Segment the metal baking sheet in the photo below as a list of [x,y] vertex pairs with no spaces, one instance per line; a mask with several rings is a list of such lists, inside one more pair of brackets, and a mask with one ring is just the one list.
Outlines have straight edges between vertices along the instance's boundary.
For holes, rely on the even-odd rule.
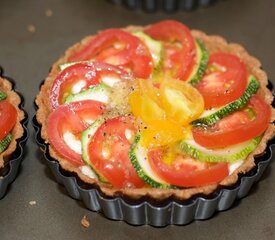
[[[135,11],[115,5],[103,0],[58,0],[39,1],[35,0],[15,1],[1,0],[0,5],[0,62],[9,76],[16,80],[17,89],[24,95],[26,103],[25,108],[31,117],[34,116],[33,100],[38,91],[40,82],[45,78],[52,63],[63,54],[67,48],[87,35],[92,34],[101,29],[126,26],[130,24],[141,25],[147,24],[164,19],[171,19],[180,20],[192,28],[200,29],[209,34],[215,34],[223,36],[230,41],[237,42],[245,46],[250,53],[260,59],[270,79],[275,80],[275,56],[273,50],[275,35],[274,27],[275,19],[275,5],[273,0],[227,0],[219,1],[208,8],[201,8],[191,12],[178,11],[173,13],[168,13],[161,11],[150,13],[142,11]],[[81,239],[135,239],[217,239],[230,240],[235,239],[250,240],[263,239],[272,240],[275,236],[275,190],[274,157],[270,163],[259,182],[250,189],[249,196],[234,203],[230,210],[215,213],[209,220],[195,221],[185,226],[170,225],[164,228],[156,228],[149,225],[133,226],[123,221],[114,221],[107,219],[100,213],[87,210],[82,201],[76,200],[69,197],[64,187],[57,183],[35,142],[33,126],[28,125],[30,136],[26,146],[26,154],[16,179],[10,187],[8,192],[4,198],[0,200],[0,240],[16,239],[64,239],[68,240]],[[89,220],[91,226],[86,229],[79,223],[85,214]]]

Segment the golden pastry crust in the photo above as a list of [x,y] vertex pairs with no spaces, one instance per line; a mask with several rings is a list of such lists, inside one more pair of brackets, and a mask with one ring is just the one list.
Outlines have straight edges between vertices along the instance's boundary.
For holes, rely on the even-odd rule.
[[[214,184],[201,187],[191,188],[182,190],[149,188],[131,189],[116,189],[104,183],[96,182],[101,191],[108,196],[126,196],[136,200],[141,197],[148,196],[156,200],[163,200],[172,197],[181,200],[186,200],[197,194],[202,194],[207,195],[214,192],[219,185],[224,186],[230,186],[237,182],[238,178],[238,174],[247,172],[255,166],[254,156],[262,154],[265,150],[268,141],[274,137],[275,133],[275,128],[273,122],[275,118],[275,111],[272,107],[272,117],[270,121],[271,123],[265,133],[260,143],[257,147],[247,158],[244,163],[229,176],[224,179],[220,184]],[[210,53],[219,52],[224,52],[231,53],[238,56],[246,65],[249,73],[254,75],[259,81],[261,86],[258,92],[267,103],[271,105],[273,98],[272,93],[266,88],[268,82],[266,73],[262,70],[260,61],[249,55],[243,47],[234,43],[229,43],[221,37],[217,36],[209,36],[200,31],[192,30],[192,34],[195,38],[199,38],[204,44]],[[68,57],[82,48],[93,36],[88,36],[78,43],[69,48],[66,52],[64,56],[59,59],[53,66],[40,91],[36,99],[36,104],[38,105],[37,116],[38,122],[42,125],[41,134],[42,138],[48,143],[47,126],[47,119],[50,112],[50,107],[49,96],[51,87],[56,76],[59,72],[58,65],[67,61]],[[81,173],[81,171],[65,159],[60,156],[51,144],[49,147],[51,157],[58,160],[63,169],[68,171],[77,173],[80,178],[86,183],[95,184],[94,180]],[[126,28],[126,30],[141,30],[143,27],[131,26]]]
[[18,114],[16,124],[13,129],[11,133],[13,137],[12,141],[8,147],[4,152],[0,153],[0,169],[4,167],[5,163],[5,159],[9,159],[8,158],[15,150],[17,146],[17,142],[16,140],[22,137],[24,131],[22,126],[20,122],[24,119],[24,112],[18,108],[21,102],[21,100],[17,93],[12,89],[12,85],[8,80],[1,77],[0,78],[0,90],[6,93],[7,95],[7,99],[16,109]]

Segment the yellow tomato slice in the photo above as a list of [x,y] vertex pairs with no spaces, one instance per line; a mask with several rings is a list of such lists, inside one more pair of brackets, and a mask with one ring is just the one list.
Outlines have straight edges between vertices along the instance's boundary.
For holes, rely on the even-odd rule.
[[138,91],[134,91],[136,92],[131,93],[129,97],[129,102],[132,112],[135,116],[140,117],[143,121],[147,123],[148,122],[161,119],[165,119],[165,111],[152,99],[149,96]]
[[193,87],[189,84],[179,80],[173,79],[168,79],[161,82],[160,88],[160,96],[162,107],[166,111],[167,118],[171,119],[175,121],[181,125],[186,125],[200,116],[204,109],[204,103],[202,95],[198,91],[198,90]]
[[146,147],[151,146],[157,147],[160,146],[164,146],[172,144],[185,138],[187,131],[182,127],[176,123],[172,121],[168,120],[154,120],[156,121],[152,121],[147,124],[147,128],[142,131],[141,138],[141,144]]
[[137,87],[135,91],[130,94],[129,98],[129,102],[132,112],[135,116],[140,117],[147,127],[146,129],[142,130],[141,142],[144,146],[148,147],[152,146],[156,147],[165,146],[169,146],[187,137],[190,131],[188,124],[200,116],[204,109],[204,105],[203,98],[197,90],[187,83],[178,80],[165,77],[160,82],[159,88],[155,87],[152,81],[139,79],[136,83]]
[[146,95],[150,98],[157,103],[160,101],[158,96],[159,94],[159,90],[156,88],[151,80],[138,79],[137,82],[138,80],[139,91]]

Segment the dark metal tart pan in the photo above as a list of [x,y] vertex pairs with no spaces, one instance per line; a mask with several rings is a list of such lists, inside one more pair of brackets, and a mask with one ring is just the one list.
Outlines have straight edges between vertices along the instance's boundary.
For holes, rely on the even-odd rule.
[[142,9],[149,12],[153,12],[158,10],[162,10],[167,12],[171,12],[180,10],[189,11],[196,9],[200,7],[205,7],[209,6],[218,1],[219,0],[109,0],[111,3],[124,6],[130,9]]

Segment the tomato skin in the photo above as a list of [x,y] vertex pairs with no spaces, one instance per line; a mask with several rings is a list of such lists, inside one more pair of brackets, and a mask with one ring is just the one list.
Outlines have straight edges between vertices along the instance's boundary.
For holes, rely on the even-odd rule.
[[84,100],[86,101],[74,102],[64,105],[62,105],[54,111],[49,114],[48,121],[48,134],[49,140],[59,154],[68,160],[72,163],[77,166],[84,165],[81,155],[70,148],[66,143],[62,135],[67,131],[71,132],[77,138],[79,138],[80,133],[86,129],[87,125],[85,120],[89,119],[90,121],[93,117],[94,120],[106,110],[104,104],[95,101],[89,100]]
[[[130,161],[128,154],[131,144],[125,135],[125,129],[131,130],[134,135],[136,131],[135,126],[131,118],[122,116],[114,118],[109,119],[101,125],[90,142],[88,148],[90,159],[95,169],[116,188],[143,187],[144,183],[138,176]],[[107,152],[108,157],[104,157],[103,151]]]
[[[164,67],[169,69],[173,71],[172,69],[177,69],[173,76],[182,80],[186,80],[190,74],[192,69],[194,59],[196,54],[195,49],[195,43],[190,31],[188,27],[181,23],[176,21],[171,20],[162,21],[151,25],[144,30],[144,32],[153,38],[157,40],[165,42],[166,53],[165,51],[165,60]],[[177,48],[169,43],[179,42],[182,46],[182,48]]]
[[133,75],[138,78],[148,78],[152,72],[153,68],[153,61],[150,52],[140,39],[134,36],[127,32],[120,29],[108,29],[103,31],[98,34],[87,43],[80,51],[75,53],[69,57],[68,61],[91,60],[97,60],[109,63],[113,65],[129,68],[133,71]]
[[262,134],[267,128],[269,124],[271,116],[271,107],[260,97],[255,95],[251,98],[247,107],[253,110],[255,116],[251,119],[245,111],[246,108],[242,110],[236,112],[224,118],[217,123],[213,126],[208,128],[197,127],[192,129],[192,133],[195,141],[202,146],[209,148],[221,148],[243,142],[256,137]]
[[82,90],[86,89],[89,87],[99,84],[99,82],[98,78],[95,73],[95,67],[93,64],[87,63],[78,63],[68,67],[59,73],[60,74],[56,77],[52,86],[50,98],[52,110],[58,108],[60,104],[62,104],[67,92],[67,95],[71,94],[71,86],[79,81],[84,80],[85,82],[84,86],[83,86]]
[[2,100],[1,102],[0,100],[0,114],[1,118],[0,131],[0,140],[2,140],[12,129],[16,123],[17,116],[17,112],[14,106],[11,104],[6,100]]
[[81,63],[77,63],[73,65],[68,67],[59,73],[59,75],[55,79],[51,91],[50,95],[50,99],[52,110],[56,109],[59,105],[63,103],[66,96],[72,94],[72,89],[73,85],[80,81],[84,81],[83,87],[79,90],[84,90],[88,88],[96,85],[100,83],[101,79],[100,78],[105,75],[118,75],[121,79],[126,80],[131,79],[131,76],[125,71],[117,67],[106,63],[98,62],[83,62]]
[[200,92],[203,96],[205,104],[205,108],[209,109],[222,106],[235,100],[242,96],[246,88],[247,84],[247,72],[246,65],[236,56],[231,54],[225,53],[216,53],[211,55],[208,64],[208,69],[212,67],[217,69],[213,71],[208,71],[201,81],[195,86]]
[[[211,166],[206,163],[199,162],[194,164],[187,159],[187,162],[175,163],[170,164],[172,165],[165,164],[162,160],[163,156],[163,152],[158,149],[154,149],[149,152],[149,158],[150,164],[154,172],[158,174],[161,178],[167,182],[172,185],[183,187],[196,187],[210,184],[214,184],[222,181],[225,177],[229,175],[228,164],[226,163],[219,163]],[[199,167],[195,166],[198,165]]]

